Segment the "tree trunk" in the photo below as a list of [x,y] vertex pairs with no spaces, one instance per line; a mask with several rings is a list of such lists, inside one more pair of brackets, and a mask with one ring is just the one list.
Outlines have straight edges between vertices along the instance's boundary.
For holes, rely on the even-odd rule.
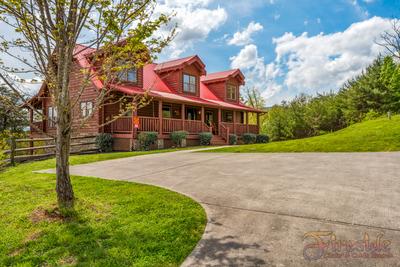
[[71,134],[69,126],[69,111],[59,114],[57,129],[56,150],[56,188],[58,203],[59,207],[68,209],[73,208],[74,204],[74,195],[69,172],[69,158],[70,146]]

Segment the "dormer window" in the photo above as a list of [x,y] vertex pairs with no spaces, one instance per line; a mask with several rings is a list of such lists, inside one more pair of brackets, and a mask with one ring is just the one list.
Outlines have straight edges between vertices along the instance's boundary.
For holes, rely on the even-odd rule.
[[187,93],[191,93],[195,94],[197,89],[197,81],[196,76],[191,75],[187,74],[183,74],[183,91]]
[[232,100],[236,100],[237,96],[236,95],[237,90],[237,86],[232,84],[227,84],[227,99]]
[[118,77],[119,81],[124,82],[138,83],[137,82],[137,69],[133,68],[131,69],[126,69],[118,73]]

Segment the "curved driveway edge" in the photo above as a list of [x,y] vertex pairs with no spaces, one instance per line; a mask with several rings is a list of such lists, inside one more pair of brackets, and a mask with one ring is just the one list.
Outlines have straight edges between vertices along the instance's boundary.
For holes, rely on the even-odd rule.
[[[255,154],[195,153],[188,151],[175,152],[147,155],[99,162],[75,166],[71,166],[71,174],[144,183],[164,187],[191,197],[200,203],[206,210],[208,221],[203,237],[192,253],[184,262],[182,266],[399,266],[400,258],[400,153],[295,153]],[[310,247],[321,233],[326,234],[320,238],[326,246],[328,240],[342,240],[342,244],[362,244],[367,236],[371,246],[376,243],[391,242],[386,247],[387,254],[381,253],[386,258],[365,258],[374,253],[330,254],[330,247]],[[308,235],[314,234],[314,238]]]

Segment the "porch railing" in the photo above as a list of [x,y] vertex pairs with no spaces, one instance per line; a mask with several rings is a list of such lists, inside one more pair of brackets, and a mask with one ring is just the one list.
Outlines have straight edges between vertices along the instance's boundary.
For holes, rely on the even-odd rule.
[[246,124],[244,124],[236,123],[236,134],[242,136],[240,135],[244,135],[243,134],[248,132],[247,129],[247,128]]
[[[192,134],[196,134],[202,132],[212,132],[212,127],[199,120],[183,120],[177,119],[163,118],[162,123],[162,133],[170,133],[176,131],[184,130]],[[247,132],[254,133],[258,133],[258,126],[249,124],[249,125],[238,123],[234,124],[234,123],[221,122],[221,131],[220,135],[224,138],[228,138],[230,133],[235,133],[235,131],[237,135],[242,135]],[[132,117],[121,117],[114,121],[108,126],[104,127],[106,132],[126,134],[132,132]],[[140,123],[138,131],[150,131],[159,132],[159,117],[139,117]]]
[[[235,123],[222,122],[221,125],[225,126],[225,128],[229,129],[230,134],[231,133],[235,133],[238,135],[243,135],[243,134],[248,132],[251,133],[258,134],[258,126],[256,125],[250,124],[248,125],[248,129],[247,131],[247,126],[246,124],[238,123],[233,124]],[[236,131],[235,129],[236,127]]]
[[131,133],[132,131],[132,117],[121,117],[112,122],[110,127],[111,129],[111,133]]
[[252,133],[257,134],[259,133],[259,129],[258,125],[250,125],[249,123],[249,132]]
[[178,119],[163,119],[163,132],[166,133],[170,133],[175,131],[179,131],[183,129],[183,125],[182,120]]
[[228,128],[223,124],[221,124],[220,129],[220,136],[225,139],[228,144],[229,141],[229,128]]
[[44,125],[43,121],[34,121],[36,122],[32,122],[31,131],[34,132],[39,132],[43,131],[43,125]]
[[189,132],[191,134],[195,133],[199,133],[203,131],[203,125],[204,123],[200,121],[194,120],[185,120],[185,131]]
[[158,132],[159,128],[159,119],[155,117],[139,117],[140,123],[139,127],[139,131],[147,131]]

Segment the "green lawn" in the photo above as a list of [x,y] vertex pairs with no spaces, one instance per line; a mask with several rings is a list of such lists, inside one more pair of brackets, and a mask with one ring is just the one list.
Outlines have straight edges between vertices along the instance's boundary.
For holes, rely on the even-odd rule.
[[[189,198],[171,191],[147,185],[74,176],[72,180],[76,197],[76,215],[68,220],[61,219],[54,210],[56,200],[55,191],[55,175],[32,173],[32,171],[55,167],[54,159],[24,164],[6,170],[0,174],[0,266],[69,266],[178,266],[193,249],[203,233],[206,222],[205,212],[199,204]],[[71,157],[71,164],[76,164],[152,153],[167,152],[172,150],[117,153],[77,156]]]
[[240,152],[244,153],[253,152],[356,152],[379,151],[400,151],[400,115],[394,116],[390,121],[387,117],[355,124],[342,130],[332,133],[320,136],[310,138],[286,141],[278,142],[273,142],[266,144],[257,144],[236,146],[213,150],[211,152]]

